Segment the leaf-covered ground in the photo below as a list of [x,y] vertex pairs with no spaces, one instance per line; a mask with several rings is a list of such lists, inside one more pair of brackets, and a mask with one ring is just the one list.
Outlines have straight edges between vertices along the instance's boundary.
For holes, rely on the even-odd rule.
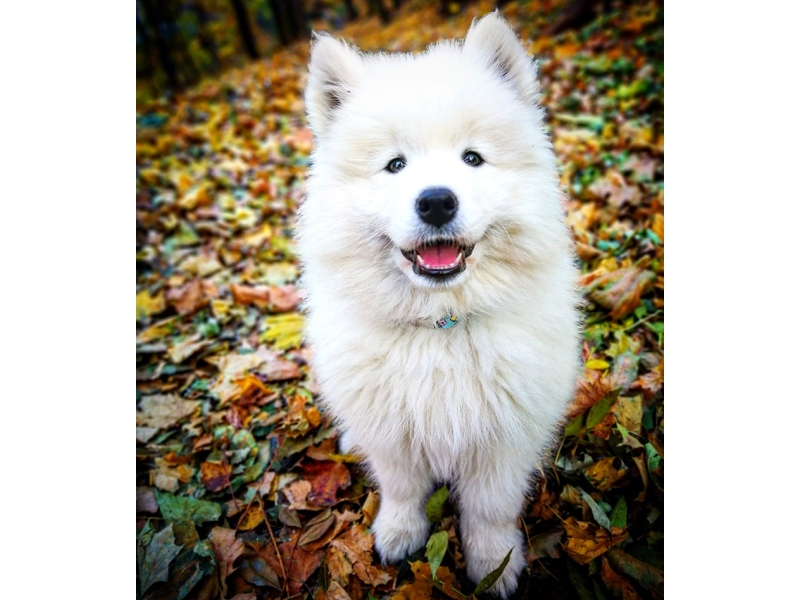
[[[443,488],[428,503],[432,537],[429,546],[395,567],[382,567],[373,552],[370,526],[381,500],[353,457],[336,453],[336,433],[315,402],[318,389],[308,368],[309,350],[302,345],[297,263],[291,236],[312,146],[302,103],[308,48],[301,44],[172,98],[137,107],[137,520],[137,591],[140,598],[328,598],[461,598],[477,591],[467,578],[458,540],[457,518]],[[569,218],[582,264],[587,318],[583,353],[586,365],[560,444],[545,465],[521,524],[529,540],[528,571],[520,582],[519,598],[663,598],[664,381],[663,280],[663,9],[659,3],[626,3],[577,30],[547,36],[564,2],[537,1],[506,4],[504,14],[539,61],[543,95],[569,201]],[[472,18],[493,9],[487,2],[469,6],[461,14],[444,20],[430,2],[408,2],[388,28],[373,19],[351,24],[339,34],[369,50],[415,51],[440,38],[463,36]]]

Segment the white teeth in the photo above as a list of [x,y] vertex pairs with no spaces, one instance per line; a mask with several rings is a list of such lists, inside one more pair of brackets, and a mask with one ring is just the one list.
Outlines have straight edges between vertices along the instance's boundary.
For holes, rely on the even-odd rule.
[[420,255],[418,253],[417,256],[416,256],[418,264],[423,267],[425,266],[425,264]]
[[454,262],[453,266],[460,264],[461,260],[462,262],[462,257],[463,253],[459,251],[459,255],[457,257],[455,262]]

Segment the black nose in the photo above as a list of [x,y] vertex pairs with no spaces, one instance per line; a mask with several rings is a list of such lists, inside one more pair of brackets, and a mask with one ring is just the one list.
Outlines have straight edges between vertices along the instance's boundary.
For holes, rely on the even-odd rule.
[[457,213],[458,203],[456,196],[452,191],[446,188],[428,188],[421,193],[416,202],[416,209],[418,214],[423,221],[437,227],[441,227],[453,219]]

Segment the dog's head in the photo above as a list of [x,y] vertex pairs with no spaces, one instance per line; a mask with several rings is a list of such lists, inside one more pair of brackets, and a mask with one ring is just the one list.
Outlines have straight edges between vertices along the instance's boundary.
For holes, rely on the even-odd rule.
[[466,314],[494,299],[496,306],[521,283],[522,274],[547,258],[548,246],[564,236],[555,158],[542,124],[543,114],[537,103],[537,69],[511,29],[496,12],[474,22],[463,41],[434,44],[423,54],[365,54],[327,35],[317,36],[312,46],[306,101],[309,122],[317,141],[308,182],[308,196],[301,210],[300,245],[308,279],[314,279],[317,267],[349,289],[366,289],[364,300],[387,310],[435,314],[446,306]]

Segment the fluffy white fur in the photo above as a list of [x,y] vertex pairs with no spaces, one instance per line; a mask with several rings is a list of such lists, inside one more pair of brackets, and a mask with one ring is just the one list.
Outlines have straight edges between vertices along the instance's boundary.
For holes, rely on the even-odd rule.
[[[314,364],[325,406],[337,418],[345,443],[363,454],[379,486],[382,504],[373,526],[376,548],[385,562],[395,562],[425,544],[430,530],[423,507],[436,482],[449,481],[459,512],[460,535],[470,578],[476,582],[496,568],[513,547],[510,563],[491,591],[505,598],[514,591],[524,563],[525,545],[518,523],[533,472],[554,437],[572,395],[579,364],[579,316],[571,236],[565,223],[555,157],[543,126],[543,110],[536,104],[537,72],[514,33],[496,12],[474,22],[464,40],[438,43],[421,54],[365,54],[325,34],[313,41],[306,98],[309,120],[317,142],[297,229],[308,312],[307,338],[315,350]],[[415,212],[415,200],[425,187],[450,187],[460,202],[452,231],[462,241],[476,244],[465,272],[446,284],[415,275],[400,248],[413,248],[428,231]],[[433,329],[434,321],[453,312],[464,321],[447,330]],[[461,160],[466,149],[478,152],[487,161],[476,168]],[[397,174],[384,169],[396,155],[406,158],[408,166]]]

